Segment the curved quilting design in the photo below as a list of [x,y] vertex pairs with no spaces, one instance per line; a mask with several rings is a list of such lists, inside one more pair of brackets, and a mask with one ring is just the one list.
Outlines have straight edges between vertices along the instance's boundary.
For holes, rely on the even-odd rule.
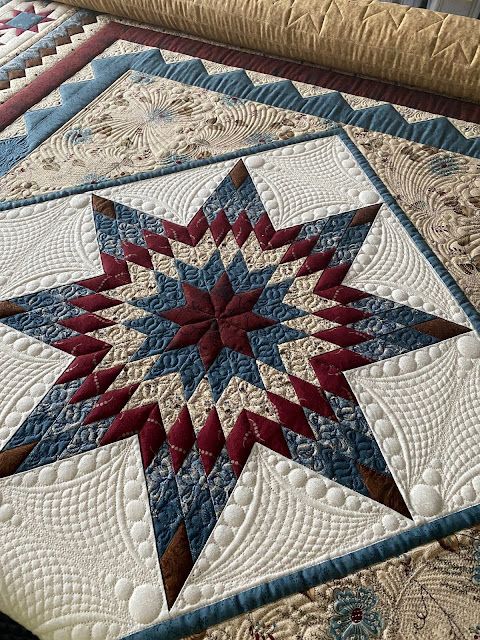
[[480,495],[480,445],[478,439],[478,426],[480,419],[480,339],[473,332],[447,340],[442,343],[372,365],[367,365],[345,374],[361,406],[410,510],[418,522],[452,512],[478,502]]
[[62,640],[68,638],[116,639],[161,619],[165,603],[139,447],[136,437],[18,475],[13,479],[0,481],[0,532],[2,539],[2,561],[0,569],[0,609],[44,640]]
[[256,443],[233,493],[179,596],[172,613],[193,609],[201,601],[203,605],[220,597],[224,598],[262,583],[333,557],[337,557],[410,527],[413,523],[399,514],[260,445]]
[[82,278],[86,278],[101,274],[102,270],[90,197],[80,197],[60,200],[53,204],[41,203],[1,213],[0,222],[0,300],[7,299],[70,283]]
[[286,147],[246,158],[245,163],[270,218],[275,221],[275,228],[280,229],[324,218],[331,215],[378,203],[380,197],[343,142],[336,135]]
[[404,228],[392,212],[385,205],[377,216],[364,243],[352,264],[344,282],[348,285],[418,309],[466,326],[470,326],[469,322],[461,308],[438,277],[429,263],[416,246]]
[[480,309],[480,279],[478,265],[480,254],[480,228],[477,195],[480,184],[477,161],[468,157],[386,135],[347,126],[348,133],[410,220],[458,283],[474,306]]
[[2,373],[2,392],[0,396],[0,448],[4,445],[14,434],[26,418],[35,408],[58,378],[73,360],[72,356],[0,323],[0,369]]
[[178,224],[184,225],[188,224],[195,214],[215,190],[235,163],[234,160],[226,162],[222,162],[143,181],[100,190],[95,192],[103,197],[112,199],[118,202],[150,214],[170,220]]

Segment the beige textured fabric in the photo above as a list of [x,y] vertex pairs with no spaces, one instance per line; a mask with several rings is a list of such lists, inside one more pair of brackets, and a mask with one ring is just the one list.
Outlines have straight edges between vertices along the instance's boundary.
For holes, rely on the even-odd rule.
[[381,79],[480,103],[480,21],[468,18],[371,0],[75,0],[76,5],[124,16],[217,41],[312,63],[350,73]]
[[291,596],[215,626],[185,640],[461,640],[479,640],[480,633],[480,527],[456,534],[346,577]]

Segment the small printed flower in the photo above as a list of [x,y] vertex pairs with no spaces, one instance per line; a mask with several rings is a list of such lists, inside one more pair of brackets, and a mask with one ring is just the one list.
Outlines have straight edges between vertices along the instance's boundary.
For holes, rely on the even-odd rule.
[[130,79],[132,83],[139,84],[148,85],[154,83],[157,78],[155,77],[149,76],[136,71],[135,71],[130,75]]
[[232,96],[225,94],[220,94],[222,95],[218,96],[218,101],[222,104],[228,106],[235,106],[243,102],[240,98],[233,96]]
[[64,134],[65,139],[74,145],[83,144],[87,142],[91,139],[92,135],[92,130],[89,128],[82,129],[74,128],[76,129],[71,129]]
[[146,117],[146,122],[150,122],[158,124],[169,123],[173,121],[174,114],[171,111],[157,107],[156,107],[147,112]]
[[473,557],[475,564],[473,570],[473,575],[472,579],[474,583],[480,585],[480,542],[477,542],[474,550]]
[[459,163],[455,157],[450,155],[444,154],[436,155],[429,160],[428,164],[430,172],[437,176],[447,177],[452,175],[459,171],[460,167]]
[[88,184],[95,183],[95,184],[108,179],[108,176],[103,175],[95,173],[87,173],[89,174],[85,174],[82,180],[79,184]]
[[374,610],[378,601],[377,597],[371,589],[362,587],[357,590],[346,589],[342,590],[338,589],[334,590],[334,608],[335,612],[330,621],[330,634],[334,640],[368,640],[379,636],[383,626],[381,614]]
[[57,172],[61,169],[60,165],[53,156],[51,157],[46,157],[42,159],[41,163],[44,170]]
[[275,640],[273,633],[275,630],[275,624],[270,625],[266,629],[263,624],[256,623],[252,623],[249,628],[249,636],[254,640]]
[[246,139],[247,145],[257,146],[266,144],[270,143],[274,140],[273,136],[268,133],[264,131],[262,132],[257,132],[250,135]]
[[471,640],[480,640],[480,624],[478,624],[470,628],[470,632],[472,633]]

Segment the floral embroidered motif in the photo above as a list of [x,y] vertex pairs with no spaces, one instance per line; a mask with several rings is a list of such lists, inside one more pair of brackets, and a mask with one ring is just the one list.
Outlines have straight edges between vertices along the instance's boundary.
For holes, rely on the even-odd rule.
[[471,635],[472,633],[471,640],[480,640],[480,624],[473,626],[470,629]]
[[444,155],[440,154],[433,157],[428,164],[430,170],[434,175],[439,176],[447,177],[452,175],[458,172],[460,168],[460,164],[456,158],[452,155]]
[[278,140],[286,140],[306,133],[328,130],[336,125],[320,118],[224,95],[164,78],[143,74],[137,71],[129,71],[121,77],[96,100],[78,114],[0,179],[0,197],[7,198],[26,197],[75,185],[89,183],[92,175],[104,179],[117,178],[223,154],[239,149]]
[[249,614],[242,615],[212,627],[199,637],[195,636],[187,640],[244,640],[251,637],[249,629],[255,629],[264,634],[270,630],[276,640],[400,640],[428,640],[432,638],[472,640],[480,640],[480,625],[477,620],[480,603],[480,585],[472,586],[471,575],[480,541],[480,529],[477,527],[420,548],[347,577],[327,583],[260,608]]
[[334,640],[367,640],[373,637],[378,637],[383,625],[380,614],[375,610],[378,600],[376,596],[372,590],[367,588],[359,588],[356,592],[349,589],[343,590],[338,590],[334,592],[335,603],[334,604],[335,615],[331,618],[330,627],[331,634]]
[[[4,320],[14,328],[29,332],[75,357],[42,405],[31,414],[7,445],[22,446],[35,438],[38,442],[19,469],[24,470],[83,450],[85,446],[103,446],[137,432],[150,489],[160,557],[164,557],[179,526],[186,529],[180,537],[189,544],[190,563],[198,557],[256,442],[409,516],[407,509],[344,375],[344,371],[392,356],[400,343],[404,353],[468,330],[449,322],[448,333],[435,329],[437,317],[342,284],[376,217],[381,204],[276,231],[243,162],[239,161],[186,227],[94,196],[93,205],[104,274],[58,289],[15,298],[17,313]],[[52,434],[62,431],[60,443]],[[44,324],[39,331],[39,314]]]
[[252,623],[249,628],[248,632],[249,636],[253,640],[276,640],[274,635],[275,628],[275,624],[267,625],[263,625],[256,623]]
[[70,130],[65,133],[65,139],[75,145],[87,143],[92,137],[92,131],[90,128],[80,129],[74,129],[76,128]]
[[480,585],[480,542],[475,545],[473,557],[475,562],[473,570],[473,582]]
[[476,159],[454,154],[447,154],[440,150],[390,136],[347,126],[347,131],[409,218],[458,283],[474,306],[480,309],[480,225],[478,213],[480,205],[480,161]]

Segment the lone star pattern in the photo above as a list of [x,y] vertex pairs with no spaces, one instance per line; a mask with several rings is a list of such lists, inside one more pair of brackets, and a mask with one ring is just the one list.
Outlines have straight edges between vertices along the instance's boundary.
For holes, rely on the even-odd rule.
[[242,293],[236,295],[227,273],[223,273],[210,292],[195,287],[186,282],[182,283],[186,304],[182,307],[164,312],[163,316],[181,327],[167,346],[167,351],[196,344],[206,370],[210,368],[223,348],[228,348],[254,358],[247,333],[275,324],[273,320],[263,318],[252,311],[262,292],[261,288]]
[[3,322],[74,356],[74,360],[5,447],[15,451],[18,472],[138,433],[167,599],[171,606],[221,512],[256,441],[408,516],[407,510],[375,440],[342,372],[422,347],[466,331],[464,327],[342,284],[381,204],[276,231],[241,160],[185,228],[93,195],[92,200],[104,274],[78,283],[9,300],[0,305]]

